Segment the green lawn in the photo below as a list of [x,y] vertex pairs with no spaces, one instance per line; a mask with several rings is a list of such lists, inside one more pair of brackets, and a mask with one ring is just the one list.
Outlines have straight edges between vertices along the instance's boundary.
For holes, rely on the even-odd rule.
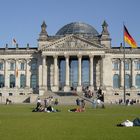
[[0,140],[136,140],[140,139],[140,127],[125,128],[123,127],[116,127],[116,123],[117,124],[127,119],[132,120],[136,118],[136,117],[140,117],[140,106],[112,106],[108,106],[104,109],[93,109],[91,105],[86,108],[86,112],[77,113],[71,112],[66,111],[75,106],[57,106],[57,108],[61,110],[61,112],[55,113],[43,113],[45,112],[40,113],[32,112],[33,105],[0,105]]

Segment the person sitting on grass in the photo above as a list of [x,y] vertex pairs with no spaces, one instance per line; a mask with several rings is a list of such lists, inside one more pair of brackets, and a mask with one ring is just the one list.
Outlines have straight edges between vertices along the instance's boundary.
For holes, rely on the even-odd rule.
[[68,110],[70,112],[84,112],[85,110],[85,101],[83,100],[81,100],[81,106],[80,107]]
[[52,112],[60,112],[60,110],[56,109],[54,109],[50,104],[47,108],[46,107],[44,111],[49,113]]
[[58,98],[56,98],[54,102],[54,105],[58,105]]
[[39,98],[37,98],[37,103],[35,109],[32,110],[32,112],[42,112],[44,107],[41,105],[41,99]]
[[7,98],[6,99],[6,105],[12,103],[12,101]]
[[44,111],[44,107],[38,102],[36,108],[31,111],[33,112],[43,112]]

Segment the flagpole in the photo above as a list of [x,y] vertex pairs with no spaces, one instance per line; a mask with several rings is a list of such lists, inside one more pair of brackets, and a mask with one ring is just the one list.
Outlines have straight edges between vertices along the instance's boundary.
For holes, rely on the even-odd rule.
[[124,24],[123,22],[123,52],[124,66],[124,104],[126,104],[126,93],[125,95],[126,91],[126,84],[125,86],[126,81],[125,68],[125,57],[126,51],[125,49],[126,45],[125,47],[125,42],[131,46],[131,48],[137,48],[137,44],[130,34],[129,33],[127,29]]
[[123,54],[124,68],[124,86],[123,90],[124,94],[123,95],[124,105],[126,102],[126,96],[125,91],[126,93],[125,80],[126,80],[125,77],[125,46],[124,33],[124,23],[123,25]]

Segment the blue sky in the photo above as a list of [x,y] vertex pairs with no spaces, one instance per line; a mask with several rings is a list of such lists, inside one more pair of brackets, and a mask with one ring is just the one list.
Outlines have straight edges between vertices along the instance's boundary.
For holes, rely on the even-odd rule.
[[33,47],[37,47],[37,42],[38,36],[40,32],[40,26],[45,19],[47,26],[47,31],[49,35],[53,35],[63,26],[71,22],[79,21],[87,23],[91,25],[101,34],[102,27],[101,26],[104,20],[106,20],[109,26],[110,37],[112,38],[112,46],[119,46],[123,39],[123,22],[124,22],[130,33],[136,41],[139,47],[140,45],[140,29],[139,27],[140,23],[139,8],[140,4],[140,0],[0,0],[0,47],[4,47],[7,42],[10,48],[12,45],[12,39],[15,37],[20,47],[24,47],[28,43]]

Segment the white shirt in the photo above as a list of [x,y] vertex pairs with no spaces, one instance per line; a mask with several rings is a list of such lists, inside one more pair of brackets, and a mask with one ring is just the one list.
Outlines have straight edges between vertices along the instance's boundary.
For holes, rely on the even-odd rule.
[[133,122],[132,122],[128,120],[127,120],[122,123],[121,124],[126,127],[133,127]]
[[41,103],[41,100],[39,99],[38,98],[37,102]]

